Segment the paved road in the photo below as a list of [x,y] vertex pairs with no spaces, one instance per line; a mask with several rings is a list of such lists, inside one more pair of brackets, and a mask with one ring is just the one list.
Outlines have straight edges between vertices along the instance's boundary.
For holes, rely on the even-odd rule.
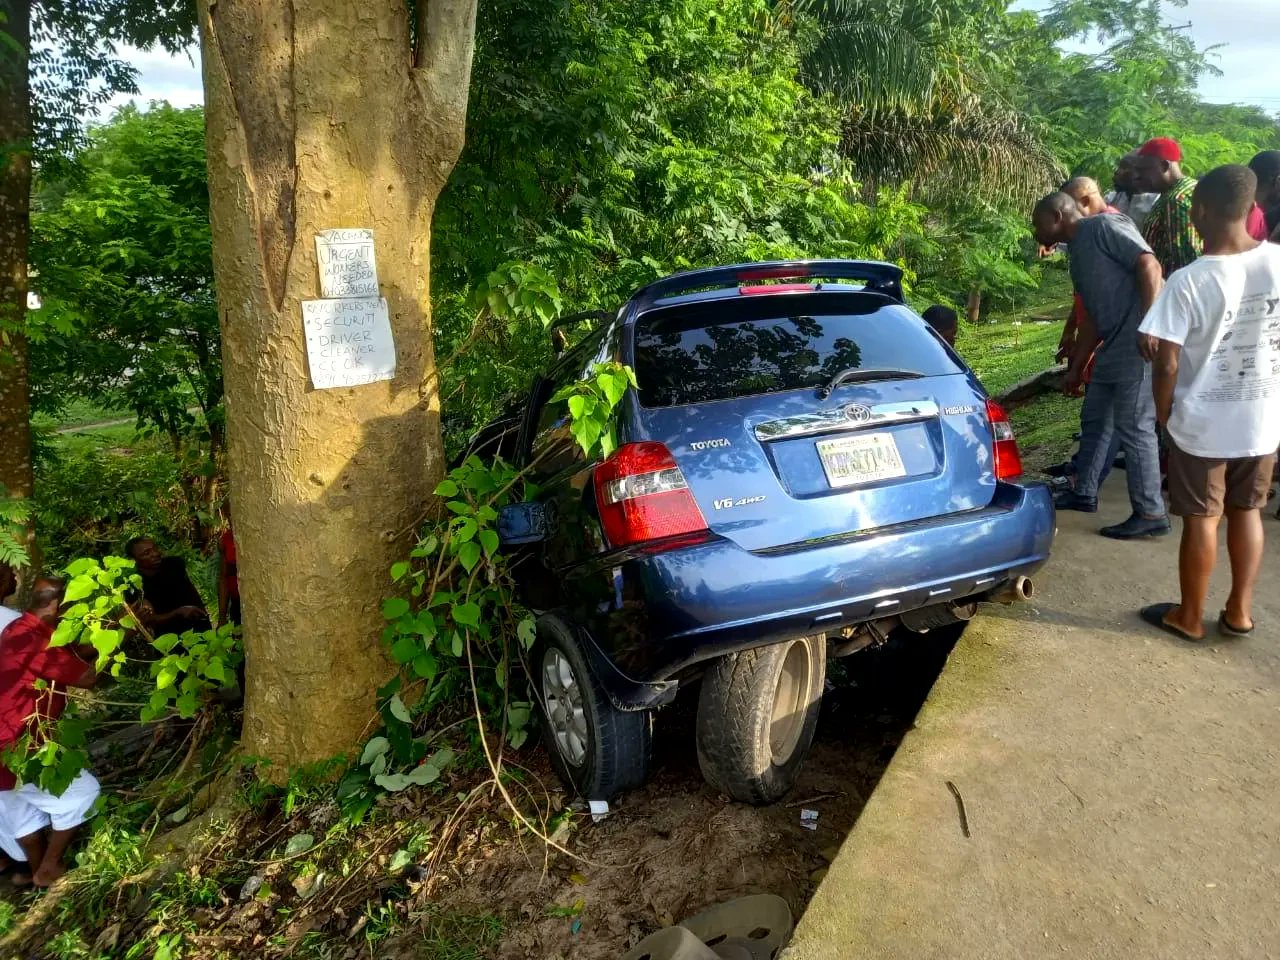
[[[803,918],[786,959],[1019,960],[1063,956],[1087,960],[1227,960],[1280,957],[1280,522],[1267,517],[1269,540],[1255,637],[1193,646],[1150,630],[1134,614],[1145,603],[1176,599],[1176,535],[1158,543],[1122,544],[1095,536],[1096,527],[1127,515],[1122,476],[1109,486],[1101,515],[1062,514],[1054,560],[1039,579],[1037,600],[1023,608],[995,608],[967,631]],[[1212,597],[1220,604],[1227,591],[1224,550]],[[971,836],[965,837],[950,782],[960,792]]]

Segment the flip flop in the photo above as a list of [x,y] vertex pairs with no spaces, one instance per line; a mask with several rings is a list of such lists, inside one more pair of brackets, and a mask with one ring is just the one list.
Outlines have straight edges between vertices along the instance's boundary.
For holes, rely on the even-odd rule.
[[1178,605],[1171,603],[1161,603],[1148,606],[1142,609],[1139,614],[1143,621],[1161,630],[1186,641],[1194,643],[1200,643],[1204,637],[1196,637],[1177,627],[1165,622],[1165,616]]
[[1225,609],[1220,614],[1217,624],[1219,632],[1224,636],[1241,638],[1250,636],[1254,631],[1256,625],[1247,629],[1241,629],[1234,627],[1228,622]]

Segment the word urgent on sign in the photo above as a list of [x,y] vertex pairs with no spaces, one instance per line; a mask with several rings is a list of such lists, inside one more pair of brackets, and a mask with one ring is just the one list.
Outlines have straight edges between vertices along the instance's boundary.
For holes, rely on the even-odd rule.
[[372,230],[360,228],[326,230],[316,235],[317,256],[322,298],[365,297],[377,297],[379,292]]
[[302,308],[311,380],[316,389],[353,386],[391,379],[395,376],[396,360],[386,298],[374,297],[302,301]]

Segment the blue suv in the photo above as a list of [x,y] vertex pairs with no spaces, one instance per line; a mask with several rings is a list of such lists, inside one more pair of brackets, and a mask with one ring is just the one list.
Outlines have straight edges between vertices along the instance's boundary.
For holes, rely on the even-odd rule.
[[[515,543],[515,574],[525,602],[541,615],[528,669],[548,748],[560,775],[587,798],[606,798],[641,784],[648,774],[653,711],[672,701],[679,686],[700,679],[696,733],[699,762],[707,781],[740,802],[771,803],[791,788],[814,733],[828,657],[852,654],[901,627],[919,632],[972,618],[979,602],[1027,599],[1031,574],[1048,559],[1056,524],[1049,490],[1018,482],[1023,466],[1008,418],[960,358],[904,301],[899,267],[869,261],[803,261],[710,268],[674,275],[644,287],[536,380],[522,410],[484,430],[476,444],[531,469],[541,493],[538,503],[514,505],[502,519],[507,543]],[[638,382],[618,407],[619,448],[605,460],[585,459],[553,394],[610,358],[633,366]]]

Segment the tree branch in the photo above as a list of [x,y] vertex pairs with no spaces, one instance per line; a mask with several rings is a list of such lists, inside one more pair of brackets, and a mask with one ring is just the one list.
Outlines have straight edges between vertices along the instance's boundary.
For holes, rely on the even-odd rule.
[[417,0],[417,48],[415,56],[415,74],[422,86],[428,107],[427,122],[434,128],[432,140],[439,144],[440,157],[451,168],[462,148],[475,39],[477,0]]

